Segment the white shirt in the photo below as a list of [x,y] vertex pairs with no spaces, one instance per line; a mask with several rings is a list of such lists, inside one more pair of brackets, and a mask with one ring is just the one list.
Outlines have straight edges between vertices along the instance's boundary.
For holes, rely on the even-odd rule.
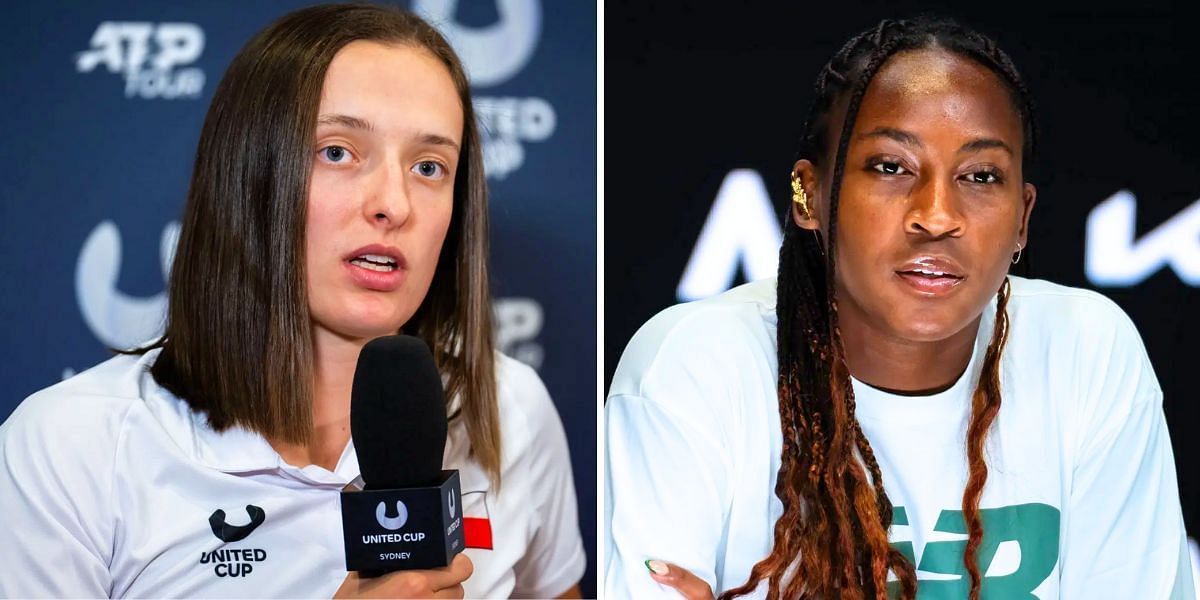
[[[0,428],[0,548],[2,564],[1,596],[119,597],[331,597],[346,577],[339,494],[344,486],[358,477],[360,468],[351,443],[332,472],[314,465],[299,468],[285,463],[262,436],[237,428],[218,434],[185,403],[158,385],[148,371],[158,351],[141,356],[119,356],[27,398]],[[444,468],[460,470],[464,516],[490,519],[494,550],[467,549],[476,570],[464,586],[468,597],[555,596],[580,581],[585,566],[566,439],[552,401],[534,370],[497,354],[498,399],[503,444],[501,493],[493,491],[483,469],[469,456],[465,426],[459,418],[450,428]],[[209,521],[219,509],[229,525],[247,525],[257,510],[265,517],[242,541],[225,542],[217,537]]]
[[[984,593],[998,597],[1081,598],[1194,598],[1172,453],[1161,407],[1161,391],[1134,325],[1114,303],[1092,292],[1012,276],[1009,340],[1001,358],[1001,410],[987,437],[985,457],[990,471],[981,501],[986,535],[999,536],[999,545],[981,547]],[[744,285],[715,298],[669,308],[650,320],[630,341],[615,374],[606,408],[606,597],[617,598],[678,597],[648,577],[644,560],[657,559],[677,563],[707,581],[718,592],[746,583],[752,566],[769,554],[782,504],[774,493],[782,448],[777,392],[775,281],[767,280]],[[961,563],[965,536],[960,509],[967,473],[964,442],[970,400],[994,323],[995,301],[983,316],[971,361],[964,375],[947,391],[927,397],[895,396],[853,380],[858,418],[882,469],[885,490],[897,508],[890,541],[915,561],[921,600],[963,599],[969,580]]]

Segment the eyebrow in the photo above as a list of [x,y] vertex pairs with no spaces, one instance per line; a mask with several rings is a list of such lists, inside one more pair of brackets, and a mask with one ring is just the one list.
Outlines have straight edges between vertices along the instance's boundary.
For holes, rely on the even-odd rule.
[[[339,125],[369,132],[374,132],[374,126],[370,121],[357,117],[341,114],[328,114],[319,116],[318,125]],[[433,145],[444,146],[452,149],[456,152],[460,151],[460,144],[449,138],[441,135],[430,133],[426,133],[419,136],[419,142],[426,145]]]
[[923,143],[914,134],[898,129],[887,127],[879,127],[871,131],[860,135],[858,139],[865,139],[875,137],[882,137],[890,139],[906,145],[918,147],[923,147]]
[[428,145],[435,145],[444,146],[454,150],[455,152],[459,152],[460,148],[458,143],[447,137],[436,134],[427,133],[420,136],[420,143]]
[[[859,140],[874,137],[884,137],[906,145],[923,148],[923,144],[917,136],[907,131],[888,127],[879,127],[871,131],[860,135]],[[995,138],[977,138],[964,144],[959,148],[958,153],[968,153],[987,149],[996,148],[1006,151],[1011,155],[1015,154],[1009,145],[1003,141]]]
[[1014,156],[1014,153],[1009,145],[1001,140],[993,138],[979,138],[965,144],[960,148],[959,153],[965,153],[978,151],[986,149],[996,148],[1001,149]]
[[374,131],[373,125],[367,120],[352,116],[341,114],[328,114],[319,116],[318,121],[318,125],[340,125],[355,129],[360,129],[370,132]]

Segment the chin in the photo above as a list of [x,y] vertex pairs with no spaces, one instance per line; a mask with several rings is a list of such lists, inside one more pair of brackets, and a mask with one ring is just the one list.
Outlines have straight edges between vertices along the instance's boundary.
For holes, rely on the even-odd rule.
[[352,339],[373,339],[379,337],[396,334],[412,315],[412,311],[394,311],[383,313],[372,311],[345,311],[335,319],[331,319],[325,323],[326,328],[345,338]]
[[965,325],[954,320],[945,318],[941,315],[927,314],[918,314],[901,322],[893,322],[891,327],[895,335],[902,339],[915,342],[938,342],[949,338],[963,329]]

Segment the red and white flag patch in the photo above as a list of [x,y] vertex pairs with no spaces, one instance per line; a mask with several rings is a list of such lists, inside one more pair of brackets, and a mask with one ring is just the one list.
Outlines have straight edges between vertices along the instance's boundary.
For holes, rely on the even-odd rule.
[[489,512],[488,514],[486,491],[463,492],[463,516],[464,540],[466,548],[471,548],[493,550],[493,539]]

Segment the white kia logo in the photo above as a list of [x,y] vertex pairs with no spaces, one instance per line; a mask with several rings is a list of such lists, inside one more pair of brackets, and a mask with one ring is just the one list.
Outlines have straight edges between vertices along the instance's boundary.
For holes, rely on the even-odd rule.
[[407,521],[408,513],[406,506],[401,500],[396,500],[396,506],[397,516],[393,518],[386,517],[386,507],[385,503],[381,501],[377,506],[376,513],[376,518],[379,525],[386,529],[394,531],[403,527]]

